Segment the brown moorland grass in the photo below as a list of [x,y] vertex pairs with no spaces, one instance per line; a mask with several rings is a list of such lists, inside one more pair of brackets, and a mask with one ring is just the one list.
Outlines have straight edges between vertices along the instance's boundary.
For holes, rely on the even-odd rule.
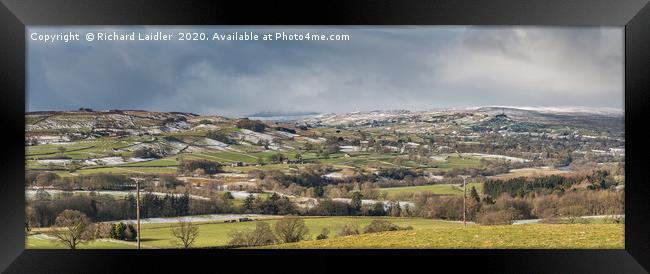
[[329,248],[411,248],[492,249],[624,249],[624,224],[527,224],[525,225],[506,225],[492,226],[470,225],[465,228],[461,226],[446,226],[427,229],[373,233],[354,236],[336,237],[324,240],[314,241],[305,241],[297,243],[269,246],[265,248]]

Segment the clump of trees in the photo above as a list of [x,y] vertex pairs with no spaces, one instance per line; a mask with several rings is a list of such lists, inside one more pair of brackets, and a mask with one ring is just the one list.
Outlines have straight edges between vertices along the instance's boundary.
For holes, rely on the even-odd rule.
[[309,230],[305,224],[303,219],[293,216],[287,216],[277,221],[274,225],[272,231],[269,224],[265,222],[257,222],[255,229],[251,230],[235,231],[230,233],[230,240],[228,244],[229,246],[234,247],[255,246],[268,245],[279,243],[287,243],[298,242],[307,239],[309,236]]
[[304,170],[302,170],[295,174],[289,175],[277,170],[271,171],[260,171],[257,177],[262,179],[262,186],[268,189],[274,189],[274,185],[276,184],[280,187],[286,188],[294,184],[298,186],[307,188],[311,187],[324,186],[335,183],[334,180],[323,176],[325,174],[330,170],[324,167],[321,168],[317,167],[308,167]]
[[521,212],[516,209],[512,208],[501,209],[503,210],[489,211],[485,211],[481,213],[478,217],[476,221],[481,224],[486,225],[509,224],[516,220],[521,218]]
[[177,169],[178,174],[186,174],[195,173],[199,172],[205,174],[214,174],[222,172],[222,167],[219,163],[206,160],[188,160],[182,159]]
[[[110,226],[108,236],[113,239],[129,241],[135,241],[137,238],[137,231],[136,226],[130,222],[126,223],[120,222],[119,223],[109,224]],[[106,235],[101,235],[104,236]]]
[[141,218],[160,217],[167,217],[188,215],[190,212],[190,198],[188,193],[181,195],[170,195],[160,196],[149,193],[142,196],[141,207]]
[[409,230],[413,229],[411,226],[403,227],[394,224],[389,221],[385,220],[373,220],[372,222],[363,229],[363,233],[374,233],[388,231]]
[[274,127],[275,130],[276,128],[276,130],[285,132],[289,133],[296,134],[296,130],[291,128],[281,127]]
[[277,239],[273,233],[269,224],[265,222],[257,222],[254,230],[234,231],[229,233],[230,239],[228,245],[234,247],[259,246],[267,245],[271,245],[277,243]]
[[124,190],[133,188],[133,183],[128,176],[123,175],[103,173],[99,174],[81,174],[77,176],[65,177],[61,177],[52,172],[28,171],[25,178],[25,185],[28,187],[52,187],[63,190]]
[[330,230],[326,227],[322,229],[319,235],[317,235],[316,240],[321,240],[329,238],[329,236]]
[[[415,203],[417,211],[416,215],[426,218],[449,220],[462,220],[463,216],[463,196],[440,196],[427,193],[423,193],[422,195],[418,195],[415,199]],[[478,212],[477,205],[472,203],[473,200],[468,199],[467,206],[467,212]],[[468,214],[468,219],[472,221],[475,215]]]
[[280,163],[287,159],[287,158],[284,154],[280,153],[275,153],[268,156],[268,158],[269,162],[274,163]]
[[547,192],[551,192],[554,190],[559,190],[567,188],[578,182],[578,179],[556,175],[537,177],[531,178],[521,177],[509,179],[504,181],[500,180],[489,180],[484,183],[483,193],[492,197],[497,197],[503,193],[507,193],[512,196],[524,196],[535,190],[542,190]]
[[512,178],[504,181],[500,180],[488,180],[484,183],[483,192],[492,197],[496,197],[505,192],[511,196],[516,196],[523,197],[535,192],[537,193],[541,192],[545,194],[556,192],[561,192],[569,190],[575,185],[584,183],[589,190],[608,189],[618,184],[613,176],[607,170],[595,170],[591,174],[580,176],[567,176],[553,175],[529,178],[525,177]]
[[41,172],[27,171],[25,177],[25,185],[29,187],[29,186],[36,187],[41,187],[41,188],[54,185],[56,181],[58,181],[62,178],[54,172]]
[[157,159],[162,157],[159,153],[152,148],[148,147],[142,147],[133,151],[133,156],[139,158],[155,158]]
[[251,130],[257,132],[264,132],[266,128],[266,124],[265,124],[258,120],[251,120],[247,118],[242,118],[244,119],[240,119],[236,122],[236,126],[239,128]]
[[472,199],[472,206],[471,217],[479,223],[488,225],[497,224],[511,224],[513,221],[521,219],[531,219],[536,217],[533,212],[532,204],[524,198],[515,197],[511,197],[506,194],[504,194],[492,204],[489,203],[484,205],[476,204]]
[[350,204],[345,202],[339,201],[334,201],[330,199],[324,199],[319,201],[318,205],[315,206],[309,209],[307,212],[308,215],[320,216],[342,216],[357,215],[355,211]]
[[[26,219],[31,227],[47,227],[53,225],[57,216],[65,210],[69,209],[81,212],[92,221],[97,222],[126,219],[134,219],[136,215],[136,198],[131,193],[123,198],[106,195],[76,195],[66,196],[54,199],[43,199],[27,200],[26,211]],[[174,217],[179,216],[224,213],[233,213],[237,210],[232,208],[232,202],[216,195],[209,200],[195,199],[190,199],[188,194],[178,195],[169,195],[161,196],[145,192],[141,197],[141,218],[164,217]]]
[[186,185],[185,184],[185,183],[174,176],[170,175],[161,175],[159,178],[159,187],[163,190],[173,190],[180,186]]
[[532,205],[532,212],[537,216],[543,218],[565,217],[569,218],[588,215],[605,215],[624,214],[624,191],[600,190],[592,191],[588,190],[564,192],[562,195],[539,195],[528,199]]
[[388,216],[397,217],[412,217],[413,213],[409,205],[407,204],[406,204],[402,207],[401,203],[394,201],[392,201],[388,203],[388,207],[386,211],[386,215]]
[[343,236],[358,235],[360,234],[359,228],[357,224],[347,224],[343,226],[341,230],[337,235],[339,236]]
[[316,154],[318,156],[323,158],[328,159],[331,154],[334,154],[340,152],[340,146],[344,141],[343,137],[338,137],[328,136],[323,144],[322,144],[313,150]]
[[[364,197],[360,194],[356,194],[353,198],[350,203],[342,201],[335,201],[328,198],[319,200],[319,203],[303,213],[307,215],[318,216],[384,216],[390,215],[394,208],[399,208],[398,203],[389,203],[387,210],[382,202],[377,202],[373,204],[361,204],[361,198]],[[398,214],[394,216],[406,216]]]
[[298,242],[305,239],[309,236],[309,230],[305,224],[303,219],[292,216],[288,216],[278,221],[274,225],[274,229],[279,241],[283,243],[289,243]]
[[[301,214],[288,198],[273,194],[266,198],[251,195],[244,200],[241,206],[233,205],[233,197],[227,193],[216,192],[209,196],[209,200],[199,199],[191,199],[189,193],[179,194],[167,194],[163,196],[150,193],[145,193],[140,196],[141,217],[146,218],[225,213],[249,213],[279,215]],[[126,219],[134,219],[136,215],[136,199],[132,193],[120,199],[110,195],[84,194],[50,195],[45,191],[39,191],[35,198],[27,200],[26,211],[26,219],[30,227],[47,227],[53,225],[57,215],[67,209],[76,210],[81,212],[93,221],[97,222]]]
[[207,138],[211,139],[227,144],[235,144],[236,142],[226,133],[225,132],[212,130],[213,131],[208,131],[206,135]]
[[277,194],[273,193],[266,199],[259,197],[254,197],[251,193],[244,201],[241,209],[243,213],[269,214],[272,215],[286,215],[293,214],[297,213],[297,210],[292,202],[286,197],[281,197]]
[[378,176],[397,180],[401,180],[407,178],[405,177],[410,176],[414,178],[419,176],[420,174],[410,169],[404,168],[390,168],[386,169],[382,169],[378,172]]
[[[569,191],[546,194],[542,192],[535,192],[523,197],[515,195],[514,197],[505,192],[496,199],[486,196],[482,199],[472,196],[468,197],[466,207],[466,217],[468,221],[473,221],[483,224],[509,224],[516,220],[529,219],[575,218],[579,216],[594,215],[605,215],[624,214],[624,192],[609,189],[603,190],[574,189]],[[463,196],[439,196],[428,194],[417,195],[415,215],[426,218],[453,220],[463,220]]]
[[59,153],[59,157],[56,158],[60,159],[70,159],[70,157],[65,155],[67,148],[63,146],[59,146],[58,145],[57,150]]
[[187,118],[183,116],[171,116],[173,117],[168,117],[162,121],[162,125],[169,124],[167,123],[185,122],[187,121]]

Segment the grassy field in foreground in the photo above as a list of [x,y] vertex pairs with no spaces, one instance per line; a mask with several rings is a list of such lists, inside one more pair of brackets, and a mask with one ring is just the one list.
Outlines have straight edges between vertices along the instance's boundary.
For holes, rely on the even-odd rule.
[[[308,240],[298,243],[269,246],[265,248],[624,248],[624,224],[539,224],[491,226],[469,225],[465,228],[463,224],[418,218],[362,217],[309,217],[304,219],[312,239],[320,233],[321,229],[327,227],[330,231],[330,239],[324,240]],[[223,246],[229,241],[228,232],[254,228],[256,222],[232,223],[213,222],[211,223],[197,223],[199,227],[199,235],[195,247]],[[142,248],[170,248],[177,247],[172,243],[171,230],[176,224],[144,224],[142,230]],[[387,232],[341,237],[336,236],[345,224],[356,224],[361,229],[375,219],[386,219],[400,226],[412,226],[414,230]],[[133,248],[134,244],[130,242],[112,241],[95,241],[79,248]],[[51,241],[37,236],[30,236],[26,248],[64,248]],[[272,227],[276,220],[267,220]]]
[[[135,243],[116,240],[100,240],[82,244],[81,244],[76,248],[81,249],[132,249],[137,248]],[[43,237],[33,236],[27,237],[26,248],[29,249],[58,249],[67,248],[62,244],[57,242]]]
[[462,225],[406,231],[400,231],[364,234],[357,236],[338,237],[319,241],[305,241],[297,243],[268,246],[267,248],[402,248],[475,248],[498,249],[590,249],[624,249],[624,224],[528,224],[526,225],[511,225],[489,226],[471,225],[464,229]]
[[[196,247],[223,246],[229,241],[229,232],[247,229],[252,229],[256,226],[255,222],[231,223],[215,222],[217,223],[199,223],[199,229],[200,233],[196,243]],[[312,238],[319,234],[322,229],[326,227],[330,229],[332,235],[337,234],[345,224],[357,224],[361,229],[375,219],[387,219],[385,218],[353,217],[311,217],[309,218],[304,218],[305,222],[309,229]],[[171,242],[171,228],[177,224],[151,224],[143,225],[142,232],[142,243],[152,247],[163,248],[175,247]],[[438,226],[457,225],[451,223],[436,221],[428,219],[414,218],[390,218],[391,222],[403,226],[411,225],[416,229],[420,229],[431,226]],[[278,220],[266,220],[272,226]]]
[[[337,234],[345,224],[356,224],[361,229],[375,219],[387,219],[396,224],[402,226],[411,226],[415,229],[421,229],[433,226],[437,227],[454,226],[458,225],[454,223],[445,222],[428,219],[414,218],[367,217],[308,217],[304,219],[309,229],[312,238],[315,238],[323,228],[327,227],[330,231],[331,236]],[[229,240],[229,232],[247,229],[255,229],[256,222],[231,223],[215,222],[204,222],[202,223],[196,223],[199,227],[199,236],[194,247],[202,247],[221,246],[226,245]],[[143,248],[170,248],[177,247],[172,243],[171,228],[178,225],[175,223],[167,223],[163,224],[142,224],[141,244]],[[32,235],[29,242],[28,248],[56,248],[52,242],[48,240],[34,240]],[[278,219],[265,220],[272,226]],[[87,245],[89,249],[100,243],[92,243]]]

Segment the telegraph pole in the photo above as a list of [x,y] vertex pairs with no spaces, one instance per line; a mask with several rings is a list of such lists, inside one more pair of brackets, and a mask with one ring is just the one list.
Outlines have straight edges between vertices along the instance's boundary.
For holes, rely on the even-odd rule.
[[461,176],[463,179],[464,194],[463,199],[463,223],[466,228],[466,189],[466,180],[467,176]]
[[137,248],[140,249],[140,222],[140,193],[139,182],[144,179],[140,178],[133,178],[133,179],[136,183],[136,208],[137,228]]
[[[463,197],[463,223],[466,228],[466,190],[466,178],[469,176],[465,175],[461,175],[461,176],[463,179],[464,196]],[[460,152],[456,150],[456,152],[461,159],[462,157]]]
[[140,248],[140,223],[140,197],[139,180],[137,180],[136,183],[136,204],[137,212],[136,216],[137,220],[137,244],[139,250]]

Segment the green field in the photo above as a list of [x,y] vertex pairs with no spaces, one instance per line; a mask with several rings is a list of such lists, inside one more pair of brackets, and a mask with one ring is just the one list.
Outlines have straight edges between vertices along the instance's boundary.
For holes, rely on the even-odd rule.
[[321,159],[320,162],[329,164],[360,168],[366,167],[381,168],[424,168],[432,171],[441,170],[450,170],[456,168],[460,168],[477,167],[481,165],[480,159],[473,157],[467,157],[449,156],[446,161],[438,163],[434,165],[419,162],[411,160],[406,160],[400,154],[394,153],[377,153],[355,152],[353,153],[349,153],[352,157],[343,157],[343,155],[336,154],[331,156],[331,159]]
[[395,154],[383,154],[373,153],[355,152],[353,153],[348,153],[353,157],[344,157],[344,154],[332,154],[329,159],[321,159],[320,162],[324,164],[328,164],[359,168],[366,166],[371,166],[376,168],[381,167],[387,168],[406,167],[410,166],[404,166],[394,163],[394,159],[399,155]]
[[125,164],[118,165],[114,165],[114,166],[125,167],[175,167],[179,164],[175,157],[168,157],[166,158],[158,159],[149,161],[141,162],[136,162]]
[[[454,223],[443,222],[429,219],[415,218],[365,217],[308,217],[304,219],[310,231],[312,238],[319,234],[322,229],[326,227],[331,230],[331,237],[339,232],[344,225],[349,224],[357,224],[361,229],[375,219],[387,219],[396,224],[402,226],[411,226],[415,229],[421,229],[432,226],[458,226]],[[246,229],[253,229],[255,226],[255,222],[231,223],[226,223],[220,222],[210,222],[198,223],[200,234],[195,245],[197,247],[202,247],[221,246],[226,245],[229,240],[228,232]],[[173,223],[165,224],[142,224],[141,246],[147,248],[170,248],[177,247],[172,243],[171,228],[178,224]],[[33,240],[33,235],[28,242],[28,248],[56,248],[53,242],[46,240]],[[270,219],[266,221],[272,226],[278,219]],[[96,243],[92,243],[87,246],[91,247]],[[131,244],[125,241],[124,244]],[[102,242],[96,244],[106,244]]]
[[[338,233],[345,224],[357,224],[362,228],[375,219],[391,219],[392,222],[401,226],[405,226],[410,225],[418,229],[427,227],[433,225],[443,226],[452,224],[428,219],[412,218],[381,218],[359,217],[310,217],[304,219],[308,227],[313,238],[325,227],[329,228],[332,234]],[[231,223],[215,222],[217,223],[199,223],[200,234],[196,244],[197,247],[221,246],[226,245],[229,239],[228,232],[246,229],[253,229],[255,226],[255,222]],[[142,232],[142,243],[150,247],[161,248],[169,248],[174,246],[171,242],[171,228],[177,224],[149,224],[143,225]],[[273,219],[267,221],[272,226],[277,221]]]
[[[270,246],[270,248],[624,248],[624,224],[540,224],[485,226],[471,224],[466,227],[459,223],[447,222],[436,220],[416,218],[368,217],[308,217],[304,218],[310,232],[310,239],[299,243]],[[211,247],[226,245],[229,239],[228,232],[254,228],[256,222],[233,223],[213,222],[197,223],[199,227],[199,236],[194,247]],[[177,224],[143,224],[141,246],[145,248],[171,248],[178,247],[172,242],[171,229]],[[375,219],[386,219],[400,226],[412,226],[413,230],[378,233],[341,237],[335,236],[345,224],[356,224],[361,229]],[[133,248],[133,242],[113,241],[95,241],[79,248]],[[26,248],[64,248],[51,241],[30,236]],[[330,230],[330,239],[315,241],[315,237],[325,227]],[[268,223],[272,226],[278,219],[268,219]]]
[[[67,144],[46,144],[26,147],[26,159],[41,159],[60,158],[61,155],[77,160],[96,158],[108,156],[130,155],[130,153],[124,152],[115,153],[114,149],[122,149],[133,145],[135,141],[143,141],[136,138],[125,138],[121,139],[109,138],[103,138],[89,141],[88,140],[75,142]],[[64,147],[65,150],[62,155],[58,149],[60,147]]]
[[461,168],[478,167],[481,163],[479,158],[475,157],[467,157],[449,156],[446,161],[440,163],[436,165],[434,169],[445,170],[450,170],[456,168]]
[[[81,249],[132,249],[137,248],[136,244],[131,242],[122,241],[116,240],[108,240],[104,239],[104,240],[93,241],[85,244],[81,244],[76,248]],[[52,240],[37,236],[29,236],[26,241],[26,249],[58,249],[67,248],[62,244]]]
[[[407,195],[417,192],[430,192],[434,194],[441,195],[463,195],[463,189],[462,185],[444,184],[437,184],[435,185],[412,186],[406,187],[382,188],[379,190],[386,193],[386,199],[396,198],[396,196]],[[472,187],[475,187],[480,194],[483,186],[482,183],[468,183],[467,188],[468,196]]]
[[[69,176],[79,174],[106,173],[123,174],[173,174],[171,167],[177,167],[179,157],[187,159],[203,159],[222,163],[227,171],[242,172],[247,172],[254,169],[269,170],[287,170],[287,165],[269,163],[269,157],[279,151],[262,150],[258,147],[234,145],[233,147],[242,151],[222,151],[207,149],[200,152],[184,153],[150,161],[104,166],[88,166],[76,171],[72,174],[60,172],[62,176]],[[372,169],[389,168],[414,168],[432,170],[447,170],[481,165],[478,158],[460,157],[451,154],[446,161],[435,164],[410,160],[397,153],[355,152],[347,153],[336,153],[329,155],[328,159],[319,158],[313,153],[291,149],[280,152],[287,158],[294,159],[296,153],[300,152],[305,161],[331,165],[336,168],[343,169],[357,169],[368,168]],[[122,150],[140,142],[152,142],[150,138],[135,137],[121,138],[107,138],[92,140],[80,141],[67,144],[46,144],[26,147],[27,169],[44,170],[63,170],[64,166],[60,164],[55,165],[39,163],[35,160],[64,158],[74,160],[94,159],[111,156],[131,156],[132,152]],[[251,166],[243,167],[229,167],[228,164],[232,162],[242,162],[255,165],[261,158],[267,164],[260,167]],[[177,135],[182,139],[191,143],[202,134]],[[64,147],[66,151],[60,152],[58,147]]]
[[[248,172],[254,170],[265,170],[263,171],[276,170],[287,171],[291,165],[285,164],[265,164],[267,165],[259,166],[251,166],[237,167],[233,167],[227,166],[223,167],[224,171],[229,172]],[[309,165],[300,165],[299,168],[303,168]]]

